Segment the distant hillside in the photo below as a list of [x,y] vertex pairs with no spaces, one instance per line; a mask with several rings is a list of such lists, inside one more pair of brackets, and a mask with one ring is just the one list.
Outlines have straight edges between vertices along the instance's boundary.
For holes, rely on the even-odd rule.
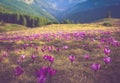
[[63,19],[69,19],[73,21],[76,21],[82,23],[87,23],[95,21],[101,19],[106,18],[109,11],[111,12],[111,17],[114,18],[120,18],[120,13],[119,8],[120,10],[120,5],[116,6],[111,6],[98,8],[90,10],[84,11],[79,12],[70,14],[64,17],[66,18]]
[[45,11],[37,6],[34,6],[30,4],[27,4],[21,1],[17,0],[3,0],[1,1],[0,2],[0,21],[2,21],[8,23],[13,23],[23,25],[29,27],[36,27],[52,23],[52,22],[56,21],[56,19],[46,11]]
[[4,8],[4,11],[8,11],[12,12],[21,13],[27,14],[35,16],[41,16],[47,18],[51,20],[57,20],[55,18],[46,11],[45,11],[36,5],[37,6],[33,5],[35,6],[28,4],[27,4],[18,0],[0,0],[0,9],[3,8]]
[[0,32],[6,32],[11,31],[15,31],[24,30],[28,28],[26,27],[21,25],[15,24],[4,23],[3,26],[0,22]]
[[85,23],[92,22],[96,20],[102,19],[107,17],[107,14],[110,10],[112,18],[120,18],[120,10],[119,12],[120,8],[120,0],[87,0],[86,2],[82,3],[80,3],[71,8],[70,8],[67,10],[66,11],[63,16],[63,19],[69,19],[73,21],[76,21],[81,23]]
[[120,27],[120,19],[110,18],[106,19],[104,19],[98,20],[93,23],[94,24],[104,25],[105,23],[110,24],[113,26]]

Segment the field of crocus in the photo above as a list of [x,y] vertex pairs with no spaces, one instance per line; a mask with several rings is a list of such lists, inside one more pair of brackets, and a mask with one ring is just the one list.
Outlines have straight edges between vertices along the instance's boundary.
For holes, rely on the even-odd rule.
[[[92,26],[90,27],[82,26],[82,28],[77,27],[73,28],[75,26],[71,25],[66,29],[62,29],[63,26],[66,27],[66,25],[53,25],[53,28],[49,28],[52,26],[45,27],[40,29],[27,29],[20,31],[13,31],[0,33],[0,83],[120,83],[120,55],[119,57],[120,51],[120,28],[118,27],[112,27]],[[95,28],[90,28],[93,27]]]

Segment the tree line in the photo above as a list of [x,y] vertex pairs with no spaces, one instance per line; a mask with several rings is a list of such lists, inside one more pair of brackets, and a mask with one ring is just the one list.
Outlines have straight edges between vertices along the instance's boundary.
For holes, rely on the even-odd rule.
[[48,19],[44,17],[37,17],[23,14],[11,13],[6,13],[0,12],[0,21],[8,23],[13,23],[18,24],[29,27],[38,27],[44,25],[51,24],[51,21]]

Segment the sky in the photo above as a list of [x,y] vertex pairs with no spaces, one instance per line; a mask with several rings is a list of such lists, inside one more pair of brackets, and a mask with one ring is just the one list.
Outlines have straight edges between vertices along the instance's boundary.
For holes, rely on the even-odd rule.
[[88,0],[50,0],[48,1],[49,3],[54,9],[59,10],[64,10],[68,8],[68,7],[77,3],[81,3],[86,1]]

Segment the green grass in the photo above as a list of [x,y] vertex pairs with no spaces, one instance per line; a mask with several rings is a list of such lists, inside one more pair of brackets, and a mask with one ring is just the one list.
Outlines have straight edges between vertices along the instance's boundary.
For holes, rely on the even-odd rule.
[[0,32],[6,32],[15,31],[19,31],[27,29],[26,27],[16,24],[9,24],[5,23],[5,25],[1,25],[0,28]]

